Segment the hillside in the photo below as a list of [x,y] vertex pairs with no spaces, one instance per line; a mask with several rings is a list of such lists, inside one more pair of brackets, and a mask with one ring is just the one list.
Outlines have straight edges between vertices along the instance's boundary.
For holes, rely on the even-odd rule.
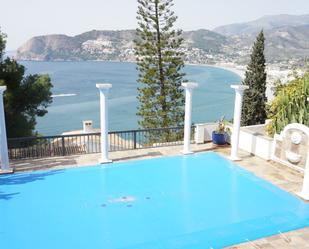
[[[265,39],[266,55],[268,62],[277,62],[291,60],[295,60],[299,61],[304,59],[309,58],[309,25],[301,25],[303,26],[292,27],[288,26],[270,29],[265,31]],[[245,34],[237,36],[236,35],[231,38],[234,41],[231,45],[230,49],[233,51],[240,51],[241,55],[249,54],[257,33],[251,34]],[[245,63],[246,59],[246,56],[243,57],[239,56],[239,64]]]
[[96,59],[105,60],[112,60],[121,57],[121,54],[124,49],[133,47],[134,32],[133,30],[117,31],[101,31],[93,30],[73,37],[64,35],[50,35],[34,37],[28,41],[17,50],[17,59],[26,60],[98,60]]
[[[262,28],[265,30],[266,44],[266,55],[268,63],[299,64],[303,64],[306,58],[309,58],[309,15],[296,16],[286,15],[279,15],[277,16],[267,16],[254,21],[241,24],[235,24],[219,27],[213,31],[202,29],[194,31],[187,31],[183,33],[184,41],[182,49],[186,56],[186,62],[193,63],[206,63],[213,64],[223,62],[230,62],[240,64],[247,64],[253,43],[257,34]],[[134,61],[134,46],[133,41],[135,37],[135,30],[105,31],[93,30],[73,37],[64,35],[50,35],[33,37],[18,49],[16,58],[20,60],[41,60],[60,61],[71,60],[75,61],[82,60],[104,60],[127,61]]]
[[281,15],[275,15],[265,16],[256,20],[248,22],[232,24],[221,26],[214,29],[213,31],[221,34],[227,36],[239,35],[257,33],[262,29],[266,30],[265,31],[286,26],[294,27],[296,26],[309,25],[309,14],[305,15],[289,15],[283,14]]
[[200,49],[206,52],[211,53],[220,53],[224,45],[228,45],[231,41],[228,37],[222,35],[208,30],[202,29],[195,31],[188,31],[183,33],[183,34],[185,41],[185,46],[189,48],[193,48]]
[[[16,58],[20,60],[121,60],[130,61],[134,60],[133,42],[135,35],[135,30],[109,31],[103,31],[93,30],[73,37],[62,35],[52,35],[33,37],[18,49]],[[184,36],[185,40],[183,49],[188,52],[188,58],[193,53],[198,53],[197,59],[201,56],[207,56],[206,53],[220,53],[224,45],[228,44],[229,40],[228,38],[212,31],[201,29],[203,30],[184,32]]]

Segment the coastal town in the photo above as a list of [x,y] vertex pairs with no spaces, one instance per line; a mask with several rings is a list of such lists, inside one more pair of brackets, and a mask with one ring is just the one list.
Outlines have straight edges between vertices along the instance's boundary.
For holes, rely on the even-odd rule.
[[[251,47],[245,47],[240,50],[234,50],[232,52],[230,48],[225,47],[222,53],[208,51],[198,48],[192,48],[187,41],[182,47],[181,50],[185,56],[185,63],[191,65],[197,65],[212,66],[225,69],[233,72],[239,75],[242,79],[245,77],[246,63],[249,59],[251,51]],[[267,87],[266,94],[269,100],[273,100],[273,89],[275,82],[279,81],[283,84],[295,78],[295,73],[298,75],[302,75],[306,64],[306,59],[299,58],[297,59],[288,59],[280,61],[272,61],[266,64],[267,76]],[[110,40],[105,40],[101,38],[100,40],[88,41],[83,44],[83,48],[91,54],[112,55],[116,50]],[[118,61],[135,62],[134,48],[132,44],[127,44],[125,48],[119,51]]]

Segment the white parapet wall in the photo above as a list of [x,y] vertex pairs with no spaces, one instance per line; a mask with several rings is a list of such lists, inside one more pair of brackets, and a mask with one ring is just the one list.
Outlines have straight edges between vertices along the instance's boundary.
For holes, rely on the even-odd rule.
[[[255,125],[251,126],[241,127],[239,137],[239,148],[245,151],[267,160],[271,160],[272,154],[273,138],[266,135],[264,131],[265,129],[265,125]],[[199,124],[195,124],[196,128],[195,133],[195,143],[200,144],[212,141],[212,132],[217,129],[217,123],[203,123]],[[232,131],[233,127],[232,124],[225,125]],[[228,135],[228,143],[230,143],[230,138]]]
[[266,160],[271,160],[272,156],[272,154],[273,138],[270,137],[266,135],[264,131],[265,127],[265,125],[253,125],[255,126],[251,126],[241,127],[240,131],[239,144],[239,148],[250,153],[262,158]]
[[195,133],[195,143],[197,144],[201,144],[205,142],[208,142],[212,141],[212,132],[216,130],[217,126],[218,126],[217,123],[202,123],[200,124],[195,124],[196,128]]

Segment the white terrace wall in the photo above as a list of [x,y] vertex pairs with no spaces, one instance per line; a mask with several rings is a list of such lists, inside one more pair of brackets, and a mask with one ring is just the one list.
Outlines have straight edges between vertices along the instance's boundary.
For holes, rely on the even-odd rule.
[[203,123],[201,124],[195,124],[196,128],[195,133],[195,143],[197,144],[201,144],[205,142],[209,142],[212,141],[212,132],[216,130],[217,126],[217,124],[215,123]]
[[262,158],[266,160],[271,160],[272,156],[272,152],[273,138],[267,136],[257,131],[263,129],[264,129],[265,125],[257,125],[253,126],[241,127],[240,133],[239,144],[239,148],[250,153]]
[[[267,137],[269,136],[263,135],[260,131],[264,130],[265,125],[257,125],[255,126],[241,127],[239,141],[239,148],[250,153],[262,158],[266,160],[270,160],[272,156],[272,150],[273,138]],[[201,124],[196,124],[195,143],[199,144],[212,141],[212,132],[216,130],[217,126],[217,123],[203,123]],[[232,131],[233,127],[231,123],[226,126]],[[228,137],[228,143],[230,143],[230,137]]]
[[[301,171],[304,171],[305,165],[305,158],[309,158],[309,155],[306,156],[302,155],[302,166],[298,165],[297,167],[286,160],[279,159],[281,158],[276,155],[276,147],[278,147],[278,137],[282,137],[284,135],[275,135],[275,139],[266,135],[265,132],[265,125],[256,125],[252,126],[241,127],[240,131],[239,144],[239,148],[254,155],[262,158],[266,160],[271,160],[278,161],[286,165]],[[206,142],[210,142],[212,139],[212,133],[217,127],[217,123],[205,123],[196,125],[195,140],[197,144]],[[292,132],[295,127],[297,128],[300,124],[295,124],[291,125],[288,125],[286,129],[290,129]],[[227,126],[232,132],[232,125],[228,124]],[[303,143],[309,142],[309,136],[308,141],[303,138]],[[230,142],[229,137],[227,142]],[[295,146],[290,148],[295,148]]]

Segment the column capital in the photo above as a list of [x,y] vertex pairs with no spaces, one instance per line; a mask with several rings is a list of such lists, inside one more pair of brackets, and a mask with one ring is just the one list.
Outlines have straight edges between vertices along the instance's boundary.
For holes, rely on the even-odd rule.
[[3,94],[4,91],[6,91],[7,87],[5,86],[0,86],[0,94]]
[[96,84],[96,86],[100,91],[103,90],[110,90],[108,89],[112,88],[112,84],[106,83],[100,83]]
[[249,89],[249,86],[245,85],[240,85],[242,84],[238,85],[231,85],[231,88],[235,89],[235,91],[239,92],[243,92],[245,90]]
[[183,83],[181,84],[184,89],[193,89],[198,87],[198,83],[192,82],[185,82],[187,83]]

